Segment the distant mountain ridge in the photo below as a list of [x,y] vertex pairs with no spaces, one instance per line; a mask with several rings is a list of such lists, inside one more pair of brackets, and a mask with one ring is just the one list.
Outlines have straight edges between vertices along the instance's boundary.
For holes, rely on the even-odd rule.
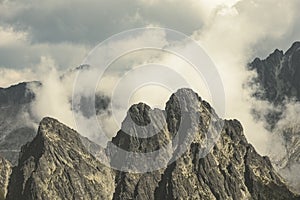
[[256,70],[258,77],[253,81],[260,84],[262,91],[262,93],[259,92],[255,94],[258,98],[265,99],[273,103],[278,104],[282,103],[286,97],[289,98],[295,98],[298,102],[300,99],[300,80],[299,82],[300,74],[300,42],[295,42],[285,53],[282,51],[277,49],[265,59],[261,60],[262,59],[256,58],[249,66],[251,70]]
[[[12,165],[16,165],[18,160],[18,156],[22,146],[33,139],[35,136],[37,131],[33,124],[38,124],[39,120],[34,115],[31,109],[32,103],[36,100],[36,96],[35,91],[31,90],[31,88],[36,87],[40,88],[43,87],[41,82],[34,81],[32,82],[25,82],[14,85],[7,88],[0,88],[0,154],[9,161],[10,161]],[[110,100],[109,98],[103,95],[96,94],[95,100],[96,112],[98,114],[102,111],[106,109]],[[83,106],[76,112],[81,112],[85,117],[89,117],[89,115],[93,112]],[[81,97],[82,104],[90,100],[89,98]],[[75,70],[82,69],[79,68]]]
[[[300,174],[296,178],[295,176],[300,169],[300,122],[296,123],[285,124],[284,127],[280,127],[277,131],[280,120],[287,120],[284,118],[292,118],[296,116],[282,115],[286,112],[288,104],[292,103],[300,106],[300,42],[295,42],[285,53],[282,51],[277,49],[265,59],[261,59],[257,58],[249,65],[249,69],[257,72],[257,77],[252,80],[251,84],[258,84],[259,88],[253,95],[258,99],[267,101],[276,108],[273,109],[266,114],[264,113],[260,114],[260,110],[254,108],[256,115],[263,115],[262,118],[267,121],[268,125],[270,131],[280,135],[283,139],[286,150],[286,157],[280,161],[276,163],[280,169],[282,175],[286,176],[294,187],[300,194]],[[294,174],[289,174],[292,169]],[[299,117],[300,113],[295,113]],[[293,111],[297,112],[297,110]]]
[[33,128],[31,124],[30,113],[30,103],[34,100],[35,96],[33,92],[28,89],[30,84],[40,85],[40,82],[31,82],[29,83],[21,83],[12,86],[8,88],[0,88],[0,154],[8,160],[14,165],[17,163],[19,152],[22,146],[33,139],[37,131]]

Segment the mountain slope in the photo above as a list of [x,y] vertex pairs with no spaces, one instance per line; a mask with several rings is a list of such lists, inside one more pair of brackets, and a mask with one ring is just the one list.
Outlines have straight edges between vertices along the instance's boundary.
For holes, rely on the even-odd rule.
[[30,104],[34,98],[34,93],[27,88],[31,84],[40,84],[36,82],[31,83],[22,83],[12,86],[8,88],[0,88],[0,154],[8,160],[14,165],[17,163],[18,155],[21,147],[34,138],[36,132],[32,125],[30,113]]
[[[117,171],[116,180],[116,190],[114,194],[114,199],[297,199],[287,188],[282,180],[275,172],[268,158],[260,156],[246,140],[241,124],[235,120],[225,120],[224,126],[219,129],[223,120],[219,119],[212,108],[204,101],[190,90],[186,89],[181,89],[171,97],[169,101],[166,105],[166,113],[167,127],[163,127],[157,137],[152,137],[147,140],[132,136],[133,135],[140,136],[142,131],[142,135],[152,135],[151,131],[153,127],[143,128],[132,128],[131,131],[138,130],[135,134],[131,132],[129,136],[120,131],[114,139],[113,137],[112,143],[128,151],[139,152],[150,152],[156,149],[165,146],[168,142],[172,143],[171,151],[166,154],[158,155],[153,161],[174,157],[181,148],[188,150],[185,153],[165,168],[157,171],[139,174]],[[138,124],[142,124],[152,118],[153,113],[158,113],[158,110],[151,110],[147,105],[139,104],[131,107],[127,117],[130,116],[134,119],[138,120]],[[183,134],[182,141],[189,137],[191,131],[196,131],[193,139],[191,143],[183,142],[181,146],[176,146],[176,142],[170,140],[170,136],[174,137],[177,134]],[[112,165],[115,166],[114,160],[120,161],[124,155],[114,155],[112,152]],[[122,125],[126,130],[137,125],[126,123],[126,118]],[[178,128],[179,122],[186,123],[181,133]],[[138,167],[140,162],[130,162],[129,167]],[[193,117],[193,112],[199,112],[200,121]],[[217,138],[215,145],[209,142],[209,138]],[[213,148],[209,153],[204,150],[204,146]],[[155,121],[153,126],[159,128],[158,122]],[[216,135],[218,130],[221,130],[220,138]],[[215,124],[212,129],[208,129],[210,124]],[[179,107],[178,98],[181,102],[181,110]],[[110,148],[108,144],[108,152],[111,153]],[[126,161],[131,158],[125,158]]]
[[15,200],[20,199],[24,200],[28,199],[106,199],[110,199],[114,190],[113,177],[113,172],[108,168],[104,166],[98,161],[86,150],[81,141],[79,134],[55,120],[50,118],[44,118],[40,124],[39,130],[37,135],[32,142],[23,147],[21,153],[18,166],[13,168],[8,190],[7,199]]
[[268,101],[274,108],[268,111],[267,114],[259,110],[255,110],[255,113],[259,115],[266,121],[270,131],[280,136],[281,137],[286,150],[286,155],[282,158],[276,158],[274,162],[280,170],[280,172],[284,177],[288,179],[290,184],[294,187],[294,189],[300,193],[300,177],[299,173],[300,167],[300,120],[298,120],[300,113],[300,42],[295,42],[287,52],[276,50],[265,59],[262,60],[257,57],[250,65],[250,69],[257,72],[257,77],[252,82],[252,84],[258,84],[259,90],[253,95],[260,99]]
[[[144,104],[133,105],[129,110],[128,114],[122,125],[122,128],[108,145],[106,151],[110,157],[112,167],[121,167],[124,171],[112,170],[102,165],[86,149],[82,143],[80,135],[52,118],[44,118],[40,124],[38,134],[32,142],[23,147],[18,166],[14,166],[8,189],[7,199],[126,199],[242,199],[299,199],[291,192],[287,188],[281,179],[274,170],[268,158],[259,156],[252,146],[246,141],[241,124],[235,120],[224,121],[218,117],[210,106],[191,90],[187,89],[182,89],[173,94],[167,104],[165,111],[155,110]],[[115,145],[127,151],[139,153],[152,152],[166,146],[166,151],[157,154],[152,163],[159,162],[163,167],[154,171],[147,171],[153,166],[137,162],[135,157],[127,157],[116,152],[111,145]],[[146,167],[145,173],[136,173],[126,172],[126,170],[140,167]],[[179,140],[173,140],[178,134],[180,134]],[[221,131],[220,137],[217,131]]]
[[[37,97],[36,93],[43,89],[43,85],[39,82],[25,82],[6,88],[0,88],[0,154],[6,159],[11,162],[14,167],[18,161],[18,156],[22,146],[33,139],[36,134],[36,127],[38,123],[41,119],[37,119],[37,116],[32,107]],[[101,94],[96,94],[95,99],[96,113],[100,114],[107,109],[110,100],[108,97]],[[80,112],[83,116],[87,118],[91,115],[92,111],[85,107],[80,105],[86,105],[85,103],[92,100],[81,95],[79,108],[74,112]],[[70,98],[70,108],[71,106],[71,96]],[[35,88],[34,91],[29,88]]]

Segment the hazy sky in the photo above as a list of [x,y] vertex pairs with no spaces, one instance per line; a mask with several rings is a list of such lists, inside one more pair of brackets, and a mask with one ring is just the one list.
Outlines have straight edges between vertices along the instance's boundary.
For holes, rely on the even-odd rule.
[[[68,0],[64,1],[54,0],[46,0],[42,1],[34,0],[0,0],[0,67],[8,69],[24,69],[33,68],[40,64],[42,57],[51,58],[59,68],[68,68],[77,66],[94,46],[103,40],[112,35],[128,29],[152,25],[174,29],[189,35],[196,31],[200,31],[215,19],[216,11],[228,7],[234,6],[238,14],[234,18],[239,18],[252,13],[253,21],[259,20],[269,15],[268,20],[270,27],[282,26],[282,21],[289,27],[282,27],[284,33],[275,39],[266,36],[261,38],[257,41],[253,41],[251,48],[255,49],[257,55],[265,56],[276,48],[287,49],[293,41],[299,39],[300,27],[299,13],[295,9],[299,3],[294,0],[287,1],[269,0],[188,0],[120,0],[116,1],[100,0]],[[259,31],[264,24],[257,23],[248,25]],[[288,5],[292,6],[288,13],[280,9]],[[240,30],[240,34],[247,34]],[[224,18],[228,15],[224,12]]]

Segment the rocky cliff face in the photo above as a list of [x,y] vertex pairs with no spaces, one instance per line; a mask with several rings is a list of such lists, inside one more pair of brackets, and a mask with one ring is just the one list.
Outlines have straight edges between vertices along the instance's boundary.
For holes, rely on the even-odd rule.
[[[102,165],[86,149],[82,143],[79,134],[53,119],[46,118],[42,121],[37,135],[33,141],[22,148],[18,166],[13,169],[8,189],[7,199],[160,199],[297,199],[296,195],[289,191],[282,180],[275,172],[268,158],[259,156],[255,150],[246,140],[241,124],[235,120],[221,120],[210,106],[191,90],[187,89],[181,89],[170,98],[166,105],[165,111],[151,108],[144,104],[133,105],[129,110],[121,129],[108,145],[106,151],[112,166],[124,171],[112,170]],[[152,152],[165,147],[166,151],[158,152],[152,163],[159,163],[162,167],[153,171],[146,171],[153,169],[151,165],[135,162],[137,157],[120,154],[114,149],[113,144],[129,152],[141,153]],[[133,170],[146,168],[145,173],[132,173],[129,169]]]
[[[112,141],[116,145],[128,151],[141,152],[150,152],[158,148],[161,148],[171,141],[172,147],[168,153],[163,155],[158,154],[156,159],[164,161],[163,158],[171,160],[178,152],[182,148],[187,149],[184,153],[166,167],[156,171],[140,174],[116,171],[116,190],[114,194],[114,199],[292,199],[296,198],[286,187],[279,176],[275,172],[268,158],[262,157],[258,155],[252,146],[246,141],[241,124],[235,120],[224,121],[218,118],[213,109],[204,101],[203,101],[190,90],[182,89],[172,96],[166,105],[165,118],[167,122],[167,127],[163,127],[157,136],[147,140],[138,138],[138,135],[150,135],[153,127],[149,127],[129,136],[120,131]],[[134,116],[133,119],[138,120],[138,124],[142,124],[150,120],[153,113],[159,112],[156,110],[152,110],[144,104],[133,105],[129,111],[129,116]],[[181,146],[177,146],[171,139],[177,134],[183,134],[181,140],[188,138],[191,131],[195,131],[191,143],[183,142]],[[127,129],[136,125],[127,124],[126,119],[122,126]],[[198,111],[200,119],[188,118]],[[179,123],[184,123],[184,130],[180,133]],[[112,161],[121,159],[116,155],[112,155]],[[153,126],[157,127],[159,122],[154,122]],[[132,162],[131,166],[135,167],[137,163]],[[220,130],[219,138],[215,132]],[[178,100],[179,97],[181,100],[181,109]],[[203,150],[206,146],[210,151]],[[216,124],[210,129],[212,123]],[[212,142],[216,141],[215,146]]]
[[12,174],[9,183],[7,199],[16,200],[49,199],[111,199],[114,189],[114,175],[111,169],[104,166],[86,150],[81,141],[79,134],[55,120],[48,118],[44,118],[40,124],[38,133],[34,140],[23,147],[21,152],[18,166],[13,168]]
[[[300,166],[300,121],[295,119],[290,121],[289,118],[298,118],[300,114],[300,110],[294,109],[300,106],[300,52],[300,42],[295,42],[287,52],[276,50],[265,59],[263,60],[256,58],[250,65],[250,69],[257,71],[257,77],[251,82],[259,85],[259,90],[254,95],[259,99],[266,100],[275,107],[266,113],[260,114],[259,109],[254,112],[259,115],[267,121],[269,130],[275,134],[277,134],[282,138],[286,151],[286,156],[279,160],[274,161],[277,166],[280,170],[281,174],[287,178],[296,191],[300,192],[300,178],[299,174]],[[289,109],[289,105],[293,105],[292,112]]]
[[17,164],[18,155],[21,147],[34,138],[36,132],[32,125],[30,113],[30,104],[34,98],[34,94],[26,87],[30,84],[39,84],[37,83],[20,83],[20,84],[12,86],[8,88],[0,88],[0,154],[8,160],[14,165]]
[[1,157],[0,158],[0,199],[5,196],[7,192],[7,188],[9,180],[9,179],[11,172],[11,164],[5,159]]
[[256,93],[257,97],[267,100],[276,104],[281,104],[285,98],[293,98],[300,99],[300,83],[299,79],[300,75],[300,42],[295,42],[290,49],[286,52],[281,51],[277,49],[264,60],[257,58],[250,64],[250,69],[257,71],[257,77],[254,81],[261,86],[262,91]]

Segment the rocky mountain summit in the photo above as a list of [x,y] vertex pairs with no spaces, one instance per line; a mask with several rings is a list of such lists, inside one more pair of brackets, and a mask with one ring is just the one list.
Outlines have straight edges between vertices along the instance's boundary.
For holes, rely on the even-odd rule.
[[274,162],[279,169],[281,174],[288,179],[290,184],[293,185],[294,189],[300,193],[300,177],[299,173],[300,167],[300,120],[294,119],[299,117],[300,113],[300,101],[300,42],[295,42],[287,52],[282,51],[277,49],[265,59],[256,58],[250,65],[250,69],[257,72],[257,77],[252,82],[252,84],[258,84],[259,88],[254,94],[258,99],[268,101],[269,105],[273,105],[274,108],[270,110],[266,113],[259,110],[255,110],[256,115],[264,115],[260,117],[267,121],[267,126],[271,132],[278,135],[282,138],[286,151],[286,156],[275,161]]
[[259,84],[261,91],[257,91],[256,96],[262,99],[267,99],[267,100],[276,104],[282,104],[285,98],[295,98],[300,100],[300,80],[299,82],[300,74],[300,42],[295,42],[288,51],[284,53],[283,51],[277,49],[265,59],[256,58],[249,66],[251,70],[255,70],[258,76],[254,81]]
[[[37,118],[32,110],[32,105],[36,99],[36,92],[44,86],[39,82],[24,82],[11,86],[7,88],[0,88],[0,155],[1,155],[10,162],[13,166],[17,165],[18,160],[18,156],[22,146],[33,139],[36,135],[37,130],[37,125],[41,119],[37,119]],[[108,97],[98,94],[97,93],[95,101],[96,110],[97,114],[101,113],[102,111],[106,109],[110,100]],[[91,112],[88,108],[82,107],[75,111],[77,112],[81,112],[85,117],[89,117]],[[83,96],[79,99],[83,104],[91,100]],[[36,90],[32,90],[33,87]]]
[[[121,129],[108,145],[105,151],[109,161],[113,169],[103,165],[89,152],[83,144],[79,134],[54,119],[46,118],[41,121],[38,132],[33,141],[25,145],[22,149],[17,166],[13,168],[9,183],[7,199],[21,200],[38,199],[166,199],[268,199],[300,199],[289,190],[282,179],[274,170],[268,158],[260,156],[245,138],[241,124],[235,120],[224,120],[219,118],[211,106],[190,89],[180,89],[170,97],[165,110],[153,109],[142,103],[132,106],[129,110]],[[153,152],[155,156],[150,165],[146,164],[148,160],[144,158],[144,162],[139,164],[137,154]],[[116,147],[135,154],[118,153]],[[145,169],[144,173],[134,173],[135,169]],[[164,148],[164,151],[157,151]],[[159,168],[155,169],[158,164]]]
[[107,199],[111,199],[114,189],[114,174],[111,169],[104,166],[94,157],[88,152],[82,143],[80,135],[73,130],[53,119],[49,118],[44,118],[40,124],[38,133],[34,140],[23,147],[20,156],[18,166],[14,167],[12,173],[9,184],[7,199],[15,200],[18,199],[22,200],[31,199]]

